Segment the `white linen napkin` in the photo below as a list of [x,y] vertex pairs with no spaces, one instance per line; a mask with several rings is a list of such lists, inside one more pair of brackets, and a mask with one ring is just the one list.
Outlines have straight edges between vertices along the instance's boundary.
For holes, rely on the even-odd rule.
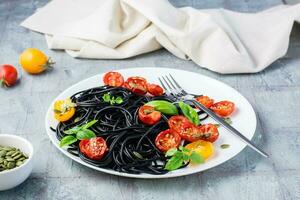
[[25,27],[45,34],[48,47],[52,49],[63,49],[70,55],[74,57],[100,59],[122,59],[153,51],[163,47],[178,57],[184,59],[190,59],[202,67],[221,73],[252,73],[261,71],[277,59],[286,54],[288,47],[289,37],[294,21],[300,22],[300,4],[292,6],[279,6],[260,12],[252,14],[235,12],[223,9],[214,9],[198,10],[190,7],[178,8],[173,7],[167,0],[53,0],[24,21],[21,25]]

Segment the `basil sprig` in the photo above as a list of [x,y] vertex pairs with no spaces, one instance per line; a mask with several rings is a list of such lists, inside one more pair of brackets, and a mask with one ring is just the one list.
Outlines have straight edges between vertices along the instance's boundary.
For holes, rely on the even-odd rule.
[[109,105],[119,104],[123,103],[123,101],[122,97],[118,96],[116,97],[112,96],[108,93],[107,93],[103,95],[102,98],[104,102],[109,103],[111,104]]
[[175,170],[179,168],[185,164],[186,162],[190,161],[194,164],[199,164],[204,163],[204,158],[200,155],[195,152],[185,148],[182,146],[181,145],[178,149],[174,148],[168,150],[165,155],[167,157],[171,157],[168,161],[165,166],[165,169],[170,171]]
[[173,104],[167,101],[163,100],[154,100],[149,102],[145,105],[153,106],[156,111],[159,111],[164,114],[171,115],[178,115],[178,111],[176,106]]
[[200,123],[200,121],[198,113],[189,105],[181,101],[178,104],[181,110],[185,117],[189,119],[189,121],[190,121],[194,124],[198,126]]
[[70,145],[78,141],[78,140],[89,139],[97,136],[95,134],[92,130],[88,129],[95,124],[96,122],[97,124],[97,120],[93,120],[81,126],[77,126],[63,132],[68,135],[64,137],[63,137],[60,142],[60,147],[62,147]]

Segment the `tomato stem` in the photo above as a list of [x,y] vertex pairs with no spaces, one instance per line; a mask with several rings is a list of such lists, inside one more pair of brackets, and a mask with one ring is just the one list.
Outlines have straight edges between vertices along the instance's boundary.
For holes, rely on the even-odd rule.
[[52,69],[54,64],[55,64],[54,60],[53,62],[50,56],[47,61],[43,66],[44,68],[48,69]]
[[4,78],[3,78],[1,79],[0,80],[0,84],[1,86],[6,88],[8,85]]

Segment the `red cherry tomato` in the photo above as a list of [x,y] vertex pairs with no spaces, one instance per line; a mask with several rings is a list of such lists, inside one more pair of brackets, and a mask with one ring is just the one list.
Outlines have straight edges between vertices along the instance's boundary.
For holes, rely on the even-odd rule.
[[198,127],[199,131],[200,132],[202,136],[201,139],[207,141],[212,142],[212,143],[216,141],[218,139],[219,135],[219,134],[218,130],[216,126],[212,124],[205,124],[207,125],[202,125]]
[[168,120],[168,124],[169,126],[171,131],[176,133],[179,134],[187,127],[188,127],[192,124],[191,123],[186,117],[182,116],[173,116]]
[[209,108],[214,104],[214,100],[210,98],[207,96],[199,96],[201,97],[197,97],[196,100],[197,101],[206,107]]
[[199,130],[194,124],[190,124],[190,125],[185,127],[180,133],[181,138],[187,141],[192,142],[196,141],[202,138],[203,135]]
[[0,66],[0,84],[1,84],[8,87],[12,86],[16,83],[18,75],[16,68],[11,65],[4,65]]
[[108,72],[104,75],[103,80],[104,84],[107,85],[115,87],[119,87],[123,85],[124,81],[124,79],[122,75],[120,73],[116,72]]
[[181,116],[172,116],[168,121],[169,126],[171,131],[176,133],[180,135],[181,138],[187,141],[192,142],[202,139],[203,135],[199,129],[185,117]]
[[170,131],[170,129],[167,129],[167,130],[160,132],[157,136],[155,140],[156,147],[160,150],[160,151],[165,152],[172,148],[176,148],[179,147],[181,140],[180,136],[176,133]]
[[157,123],[161,118],[161,113],[159,111],[155,111],[154,108],[154,107],[146,105],[142,106],[139,109],[138,115],[140,120],[145,124],[148,125],[152,125]]
[[148,92],[154,96],[160,96],[164,94],[164,91],[162,87],[158,85],[154,84],[148,84],[147,87]]
[[218,115],[222,117],[226,117],[233,113],[233,112],[235,108],[235,104],[233,102],[227,101],[222,101],[218,102],[212,105],[210,108],[212,110]]
[[124,85],[126,88],[134,93],[139,95],[143,95],[147,93],[147,83],[146,79],[145,79],[141,77],[135,76],[137,77],[129,77],[126,81]]
[[103,157],[107,150],[107,146],[105,140],[101,137],[96,137],[94,138],[81,140],[79,144],[80,150],[84,155],[93,160],[99,160]]

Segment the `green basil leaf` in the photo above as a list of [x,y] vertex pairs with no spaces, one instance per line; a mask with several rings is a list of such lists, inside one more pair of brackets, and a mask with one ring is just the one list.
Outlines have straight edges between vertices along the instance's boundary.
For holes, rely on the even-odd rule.
[[147,105],[154,107],[155,110],[159,111],[164,114],[171,115],[178,115],[178,111],[176,106],[173,104],[167,101],[161,100],[153,100],[155,101],[151,101],[146,104]]
[[168,150],[165,155],[167,157],[173,156],[178,150],[176,148],[172,148]]
[[194,110],[190,105],[183,103],[185,102],[180,101],[179,103],[179,107],[180,107],[185,117],[187,117],[193,124],[198,125],[200,124],[199,116],[196,111],[197,110]]
[[184,153],[190,153],[192,151],[182,146],[180,146],[179,149],[180,150]]
[[118,96],[115,100],[115,103],[119,104],[123,103],[123,99],[122,98]]
[[82,129],[87,129],[94,125],[96,123],[97,123],[98,120],[93,120],[81,126]]
[[89,139],[95,137],[96,137],[95,133],[92,131],[88,129],[81,129],[83,130],[79,130],[76,135],[76,137],[78,140]]
[[111,98],[109,93],[107,93],[103,95],[102,98],[104,101],[105,102],[109,103]]
[[189,161],[190,160],[190,156],[187,154],[183,154],[182,159],[185,161]]
[[75,127],[74,127],[68,130],[64,131],[64,133],[69,135],[72,134],[76,134],[81,128],[82,127],[77,126]]
[[170,171],[175,170],[179,168],[183,165],[183,161],[182,156],[174,156],[170,158],[167,163],[165,167],[165,169]]
[[60,142],[60,147],[62,147],[67,146],[76,142],[77,140],[77,138],[73,137],[75,136],[69,135],[64,137],[63,137]]
[[190,159],[192,163],[197,164],[205,163],[204,162],[204,158],[195,152],[193,151],[191,155],[190,154]]

